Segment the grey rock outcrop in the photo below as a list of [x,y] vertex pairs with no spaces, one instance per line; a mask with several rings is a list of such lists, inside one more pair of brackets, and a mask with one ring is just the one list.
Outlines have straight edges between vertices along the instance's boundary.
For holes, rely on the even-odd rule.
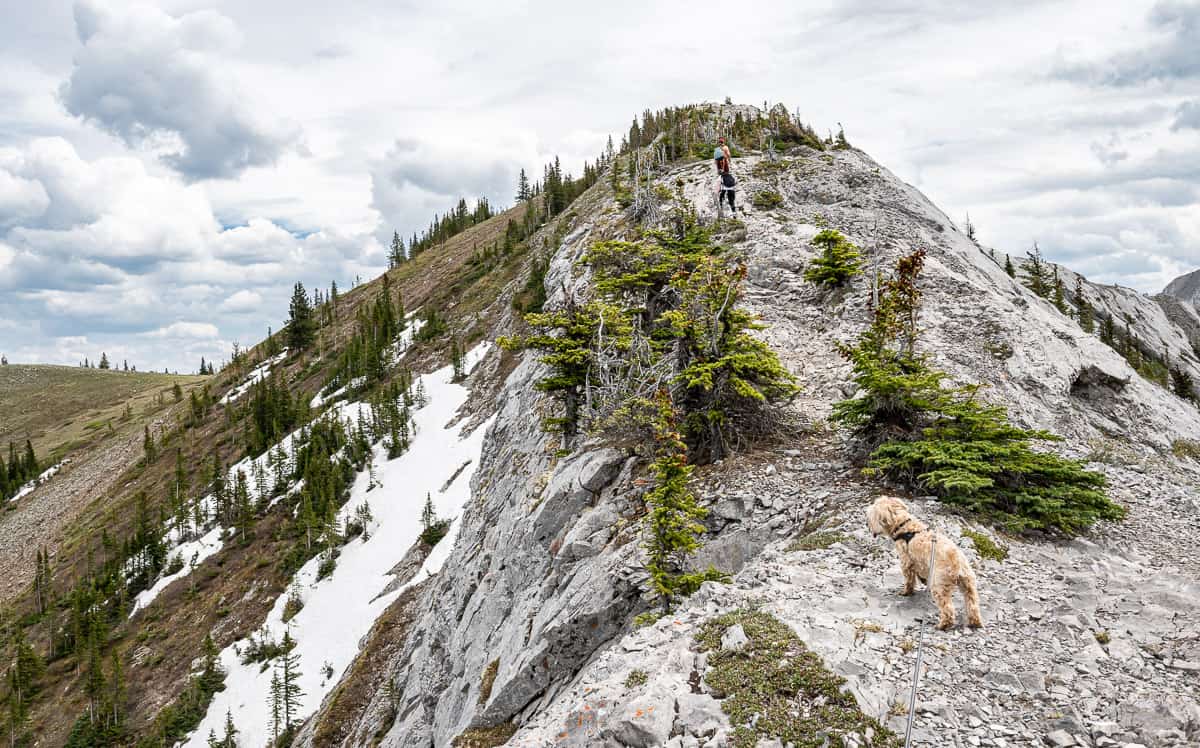
[[[693,639],[704,620],[742,605],[761,605],[785,622],[841,676],[865,712],[896,727],[896,705],[907,697],[918,618],[931,612],[926,595],[901,599],[895,554],[863,528],[862,510],[882,487],[861,478],[840,435],[821,426],[833,403],[847,396],[848,367],[835,344],[853,339],[869,319],[865,283],[829,295],[802,281],[801,269],[816,253],[808,241],[823,225],[835,226],[864,249],[869,267],[882,269],[919,246],[927,249],[921,345],[953,380],[987,385],[982,396],[1007,406],[1014,421],[1067,437],[1053,448],[1090,462],[1110,480],[1111,495],[1130,510],[1128,520],[1071,542],[999,540],[1010,547],[1007,561],[983,563],[961,538],[978,570],[986,625],[981,632],[928,633],[916,743],[923,745],[1185,745],[1200,738],[1197,713],[1200,618],[1200,465],[1170,455],[1175,439],[1200,440],[1200,412],[1132,369],[1120,355],[1013,279],[927,199],[857,150],[818,153],[799,148],[781,165],[756,171],[757,155],[735,161],[741,198],[769,189],[784,198],[780,209],[744,213],[723,238],[747,265],[746,306],[768,325],[762,334],[805,388],[791,406],[812,428],[803,441],[698,470],[693,488],[710,509],[706,545],[696,560],[737,574],[732,585],[707,584],[678,611],[645,628],[632,628],[632,615],[645,609],[638,526],[643,488],[635,461],[597,441],[558,457],[557,440],[539,427],[554,405],[532,386],[545,371],[532,353],[521,358],[500,392],[453,554],[422,596],[412,632],[390,670],[401,696],[394,723],[382,735],[382,746],[446,746],[464,730],[512,721],[521,726],[509,745],[723,745],[732,726],[704,685],[705,662]],[[545,278],[551,305],[586,291],[590,278],[573,263],[594,239],[628,235],[628,226],[603,183],[578,202]],[[1174,359],[1196,365],[1187,333],[1154,300],[1124,289],[1088,286],[1090,295],[1164,344]],[[716,212],[711,164],[677,166],[655,177],[672,192],[678,184],[705,220]],[[967,525],[935,502],[916,501],[913,510],[955,539]],[[844,538],[821,551],[788,550],[791,536],[818,525]],[[481,700],[482,673],[497,662],[490,694]],[[643,686],[628,677],[636,669],[650,676]],[[365,724],[351,743],[371,742]]]

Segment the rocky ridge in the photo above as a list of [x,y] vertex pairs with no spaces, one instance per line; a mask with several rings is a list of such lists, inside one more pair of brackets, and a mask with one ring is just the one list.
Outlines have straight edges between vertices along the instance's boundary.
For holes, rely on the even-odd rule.
[[[378,733],[384,746],[448,745],[468,728],[518,723],[511,745],[725,745],[729,726],[716,701],[703,692],[704,664],[692,641],[704,619],[748,604],[763,607],[787,623],[843,677],[867,713],[892,724],[910,681],[916,618],[932,610],[926,595],[898,598],[899,572],[892,550],[865,532],[862,509],[884,487],[861,480],[840,437],[821,425],[833,402],[854,392],[833,343],[851,340],[867,321],[865,281],[831,295],[803,282],[799,271],[815,253],[808,241],[823,225],[837,228],[865,249],[870,266],[882,268],[917,246],[928,249],[921,345],[955,381],[986,383],[985,398],[1006,404],[1015,422],[1060,433],[1068,440],[1054,447],[1107,473],[1113,497],[1130,509],[1130,519],[1069,543],[991,537],[1009,548],[1006,561],[985,563],[972,553],[979,574],[986,626],[981,632],[928,633],[917,745],[1185,745],[1200,739],[1195,670],[1200,659],[1197,546],[1199,467],[1170,453],[1176,439],[1200,440],[1200,412],[1135,372],[1118,354],[1008,276],[988,252],[956,229],[928,200],[857,150],[818,153],[802,149],[778,161],[755,155],[735,162],[743,204],[764,190],[781,196],[781,208],[743,213],[722,237],[748,264],[747,306],[767,323],[766,338],[805,388],[791,407],[815,426],[801,443],[735,458],[699,471],[695,490],[712,509],[707,545],[697,559],[736,574],[733,585],[708,584],[679,611],[648,628],[632,629],[631,617],[645,609],[637,527],[642,487],[633,459],[601,444],[586,444],[564,457],[537,422],[553,405],[531,386],[544,372],[533,353],[525,356],[504,382],[453,557],[420,598],[409,637],[389,667],[401,695],[391,728],[382,691],[343,744],[367,744]],[[573,207],[545,280],[551,304],[589,284],[573,263],[596,238],[628,235],[628,225],[602,184]],[[656,182],[684,194],[706,219],[716,210],[710,163],[669,168]],[[1135,304],[1141,320],[1182,353],[1188,337],[1160,312],[1156,317],[1130,292],[1111,302]],[[915,511],[954,538],[966,522],[935,502],[916,501]],[[791,540],[818,527],[843,537],[825,549],[788,551]],[[624,685],[633,668],[651,674],[644,686]]]

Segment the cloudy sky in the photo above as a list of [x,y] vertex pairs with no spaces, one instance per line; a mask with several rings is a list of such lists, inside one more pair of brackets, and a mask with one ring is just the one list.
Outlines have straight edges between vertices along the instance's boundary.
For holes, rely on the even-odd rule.
[[1154,292],[1200,260],[1200,2],[1044,2],[966,3],[924,0],[704,4],[647,0],[583,4],[532,0],[505,3],[278,0],[164,0],[152,4],[105,0],[0,0],[0,348],[10,360],[72,364],[101,354],[145,368],[195,370],[201,356],[223,360],[233,342],[252,343],[284,319],[291,283],[348,286],[356,276],[371,278],[385,265],[380,237],[419,230],[464,194],[508,205],[518,168],[539,170],[556,153],[574,170],[645,109],[729,97],[737,103],[782,102],[824,131],[842,122],[850,139],[960,220],[968,210],[984,242],[1019,254],[1036,239],[1047,255],[1097,280]]

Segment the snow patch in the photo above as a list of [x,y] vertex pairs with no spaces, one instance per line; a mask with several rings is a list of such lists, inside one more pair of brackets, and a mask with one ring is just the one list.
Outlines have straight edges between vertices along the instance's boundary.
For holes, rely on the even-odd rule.
[[33,491],[52,477],[64,466],[70,462],[70,458],[66,458],[42,472],[38,477],[21,487],[9,500],[14,502],[17,501]]
[[228,392],[218,403],[227,404],[241,397],[255,384],[268,376],[273,366],[283,361],[287,355],[287,348],[281,353],[263,362],[251,372],[244,381]]
[[215,527],[202,537],[182,543],[169,552],[168,558],[177,558],[184,563],[178,572],[161,577],[152,587],[139,593],[135,598],[130,617],[149,605],[164,590],[173,582],[188,575],[205,560],[223,548],[223,528]]
[[[371,491],[370,469],[359,473],[339,517],[343,521],[353,516],[356,509],[370,499],[373,517],[369,540],[355,539],[343,546],[334,572],[322,581],[316,580],[320,557],[311,558],[296,574],[290,587],[300,590],[305,606],[285,625],[281,618],[288,594],[280,595],[255,636],[278,640],[288,629],[297,643],[301,675],[298,684],[304,693],[297,716],[300,721],[313,714],[359,652],[359,643],[380,615],[404,589],[439,571],[452,549],[462,508],[470,497],[470,479],[478,462],[485,432],[495,416],[466,434],[447,426],[468,397],[467,387],[452,382],[453,366],[419,377],[429,398],[427,406],[411,412],[416,430],[408,451],[391,461],[383,444],[374,447],[372,461],[378,485]],[[205,717],[185,745],[204,748],[210,730],[222,735],[225,716],[230,711],[243,746],[263,746],[271,740],[269,691],[273,667],[262,670],[260,663],[242,664],[239,655],[247,640],[241,640],[221,651],[220,661],[227,674],[225,690],[215,695]],[[414,579],[400,589],[375,597],[391,580],[388,572],[416,541],[422,529],[420,517],[426,494],[431,494],[438,517],[453,519],[449,533],[434,549]],[[466,366],[474,367],[491,348],[486,342],[466,354]],[[339,416],[367,407],[358,402],[338,406]],[[442,485],[468,460],[471,464],[441,492]],[[323,671],[329,669],[334,676],[326,678]]]

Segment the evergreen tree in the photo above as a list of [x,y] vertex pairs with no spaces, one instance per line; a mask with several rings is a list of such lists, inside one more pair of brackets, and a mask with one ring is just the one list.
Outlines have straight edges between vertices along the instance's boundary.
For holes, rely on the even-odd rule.
[[1179,397],[1189,400],[1194,400],[1196,396],[1193,379],[1190,373],[1181,367],[1171,369],[1172,392]]
[[519,173],[517,190],[515,198],[519,203],[525,201],[532,197],[532,193],[526,172],[523,167]]
[[389,269],[397,267],[406,260],[405,250],[403,241],[399,236],[397,231],[394,231],[389,253]]
[[281,646],[286,653],[280,658],[279,681],[279,709],[283,723],[282,735],[285,744],[289,742],[300,707],[300,698],[305,694],[298,684],[301,673],[299,669],[300,661],[299,654],[295,652],[295,641],[291,636],[290,631],[285,631]]
[[1069,309],[1065,303],[1064,285],[1059,275],[1057,266],[1055,266],[1053,272],[1053,301],[1056,308],[1063,314],[1069,315]]
[[143,442],[144,454],[144,461],[148,464],[156,459],[157,455],[156,445],[149,429],[148,423],[144,428],[144,438]]
[[1050,284],[1046,267],[1046,263],[1041,254],[1038,245],[1035,241],[1032,250],[1027,251],[1027,261],[1024,268],[1025,274],[1025,285],[1040,297],[1047,298],[1050,291]]
[[1084,294],[1082,282],[1082,276],[1077,275],[1075,280],[1074,291],[1074,301],[1077,309],[1076,316],[1080,326],[1083,331],[1089,334],[1095,332],[1094,311]]
[[465,371],[465,356],[457,337],[453,337],[451,341],[451,359],[453,372],[452,377],[452,382],[460,382],[464,380],[466,376]]
[[110,364],[107,358],[106,353],[102,352],[102,354],[98,368],[104,370],[110,369]]
[[661,391],[655,398],[652,425],[655,434],[656,458],[652,466],[656,482],[645,498],[648,510],[646,550],[647,556],[646,566],[654,592],[660,596],[665,610],[669,610],[675,597],[690,595],[705,581],[727,581],[727,577],[711,567],[703,572],[685,572],[686,561],[701,545],[699,536],[706,531],[701,521],[708,514],[687,486],[693,470],[687,459],[687,447],[678,428],[678,414],[665,391]]
[[35,452],[30,440],[27,438],[24,453],[24,474],[27,479],[32,479],[37,477],[41,471],[39,463],[36,457]]
[[282,690],[278,666],[273,671],[269,689],[268,702],[271,715],[272,746],[279,745],[279,737],[284,729],[284,723],[282,705]]
[[850,242],[838,231],[831,229],[824,229],[812,239],[812,244],[821,249],[821,254],[813,260],[804,274],[804,279],[808,282],[833,286],[840,286],[852,277],[861,274],[860,255],[856,246]]
[[926,357],[916,351],[916,314],[921,294],[917,281],[924,259],[923,250],[901,259],[892,278],[885,284],[871,324],[855,344],[838,346],[852,364],[860,395],[835,404],[832,420],[852,429],[872,450],[868,472],[885,475],[1015,528],[1074,533],[1102,519],[1120,519],[1125,511],[1104,496],[1105,476],[1085,469],[1081,463],[1031,449],[1032,442],[1060,440],[1051,433],[1021,429],[1008,423],[1006,409],[980,402],[977,385],[943,388],[944,373],[931,367]]
[[1116,333],[1113,319],[1111,314],[1104,317],[1103,323],[1101,329],[1101,340],[1111,347],[1116,348]]
[[287,326],[288,345],[293,352],[302,351],[311,345],[315,337],[316,325],[311,304],[302,283],[296,282],[289,308],[289,319]]

